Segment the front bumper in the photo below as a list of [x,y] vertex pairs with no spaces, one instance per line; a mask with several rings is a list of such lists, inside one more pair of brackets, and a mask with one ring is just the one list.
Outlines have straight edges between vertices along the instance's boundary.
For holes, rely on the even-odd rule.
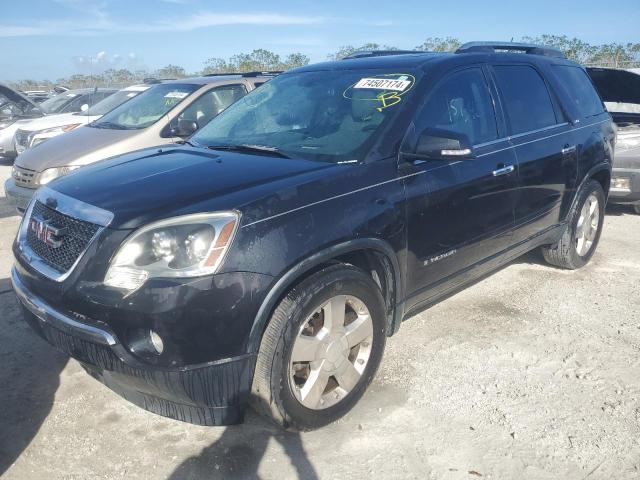
[[5,181],[4,187],[5,189],[5,194],[8,202],[16,208],[21,215],[24,213],[32,197],[36,191],[36,189],[32,189],[16,185],[12,177]]
[[248,354],[197,365],[190,365],[172,369],[152,366],[142,362],[130,354],[112,330],[104,322],[93,321],[83,316],[58,310],[28,289],[15,268],[12,271],[12,282],[17,296],[22,306],[25,319],[38,334],[59,350],[78,360],[91,375],[132,403],[152,412],[175,419],[201,425],[227,425],[241,422],[248,401],[255,363],[255,355]]

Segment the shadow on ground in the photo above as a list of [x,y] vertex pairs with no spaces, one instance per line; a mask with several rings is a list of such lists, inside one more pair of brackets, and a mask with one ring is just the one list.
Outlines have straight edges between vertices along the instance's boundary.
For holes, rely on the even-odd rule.
[[269,458],[264,456],[271,440],[277,442],[287,456],[297,475],[297,479],[316,480],[318,476],[304,449],[300,433],[285,431],[249,410],[245,423],[226,428],[220,438],[202,451],[199,455],[188,458],[177,467],[169,478],[170,480],[223,479],[259,479],[258,470],[262,462],[270,462]]
[[15,462],[37,433],[51,410],[59,383],[59,376],[67,361],[67,357],[56,351],[37,336],[23,320],[9,280],[0,278],[0,366],[0,432],[0,477]]
[[606,209],[606,215],[618,216],[629,215],[637,215],[634,210],[633,205],[623,204],[616,204],[608,203]]

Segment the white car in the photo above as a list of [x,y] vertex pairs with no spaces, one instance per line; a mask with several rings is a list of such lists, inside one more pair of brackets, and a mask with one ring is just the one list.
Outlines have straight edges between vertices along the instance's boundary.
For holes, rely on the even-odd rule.
[[51,138],[70,131],[80,126],[93,122],[106,113],[151,87],[149,84],[140,84],[125,88],[105,98],[91,107],[84,105],[81,112],[52,115],[30,120],[22,120],[17,122],[17,128],[14,138],[14,147],[17,154],[21,154],[27,149],[39,144]]

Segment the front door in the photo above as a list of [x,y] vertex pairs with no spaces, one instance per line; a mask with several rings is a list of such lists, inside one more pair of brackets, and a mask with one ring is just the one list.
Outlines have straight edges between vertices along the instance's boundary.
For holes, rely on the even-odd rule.
[[517,180],[517,161],[508,140],[499,130],[494,105],[494,100],[482,68],[478,66],[456,71],[448,75],[432,89],[414,121],[415,131],[419,133],[428,127],[466,134],[473,145],[473,158],[461,160],[437,160],[425,158],[414,162],[408,170],[421,171],[422,186],[415,180],[407,184],[408,231],[407,280],[408,307],[427,300],[455,282],[456,274],[508,247],[511,242]]

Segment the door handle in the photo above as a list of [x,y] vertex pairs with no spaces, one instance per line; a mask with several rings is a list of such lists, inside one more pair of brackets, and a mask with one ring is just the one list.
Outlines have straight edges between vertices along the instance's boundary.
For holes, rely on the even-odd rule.
[[512,165],[507,165],[509,166],[502,167],[497,169],[492,172],[494,177],[502,176],[503,175],[507,175],[515,171],[515,167]]
[[565,155],[572,153],[576,151],[576,146],[574,145],[572,146],[565,146],[561,151],[562,154]]

